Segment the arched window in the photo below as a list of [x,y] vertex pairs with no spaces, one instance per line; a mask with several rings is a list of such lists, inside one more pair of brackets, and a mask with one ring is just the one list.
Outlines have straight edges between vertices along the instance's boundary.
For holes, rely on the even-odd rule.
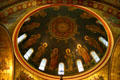
[[64,63],[60,62],[62,63],[59,63],[58,70],[58,75],[64,75]]
[[91,51],[90,53],[92,57],[95,61],[96,63],[100,61],[100,59],[98,55],[97,55],[95,51]]
[[99,41],[105,45],[107,48],[108,46],[108,40],[107,42],[104,38],[100,36],[99,39]]
[[77,63],[77,67],[79,72],[80,72],[84,71],[84,68],[81,60],[79,58],[76,63]]
[[27,60],[29,60],[29,58],[32,54],[34,52],[33,48],[31,48],[25,53],[24,58]]
[[29,16],[28,18],[26,18],[24,22],[30,21],[31,20]]
[[101,23],[98,19],[96,22],[102,25],[103,25],[102,22]]
[[39,69],[39,70],[44,71],[45,69],[45,67],[47,63],[47,59],[45,58],[43,58],[40,64]]
[[19,38],[18,36],[17,42],[18,44],[27,38],[27,34],[22,34]]

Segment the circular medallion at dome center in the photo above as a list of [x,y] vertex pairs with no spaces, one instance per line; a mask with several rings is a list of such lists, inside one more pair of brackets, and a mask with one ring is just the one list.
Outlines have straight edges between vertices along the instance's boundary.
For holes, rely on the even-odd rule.
[[71,18],[64,16],[61,16],[57,17],[53,19],[50,21],[49,30],[50,33],[54,38],[62,40],[68,39],[75,35],[75,34],[77,31],[77,26],[74,20]]

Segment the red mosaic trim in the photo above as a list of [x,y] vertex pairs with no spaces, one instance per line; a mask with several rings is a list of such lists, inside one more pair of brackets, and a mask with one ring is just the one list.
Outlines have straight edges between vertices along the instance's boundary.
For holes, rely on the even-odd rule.
[[53,0],[47,0],[46,3],[48,4],[52,4],[53,2]]
[[107,12],[110,13],[114,12],[113,11],[113,9],[112,8],[108,8]]
[[118,12],[118,16],[117,16],[119,20],[120,18],[120,12]]
[[22,10],[23,9],[23,5],[21,4],[19,5],[17,5],[17,10]]
[[[106,4],[102,4],[94,1],[88,1],[80,0],[76,0],[76,3],[75,4],[80,5],[86,6],[101,10],[108,13],[109,14],[110,12],[110,14],[118,17],[119,19],[120,17],[120,12],[119,11],[115,10],[113,10],[115,9],[110,6],[108,7],[104,5]],[[9,8],[4,11],[4,13],[7,13],[7,15],[1,16],[4,14],[0,14],[0,16],[5,17],[6,17],[12,14],[13,13],[21,10],[24,9],[31,7],[33,7],[34,5],[31,4],[34,2],[35,2],[35,1],[27,1],[22,3],[16,5],[16,6],[14,6],[9,9]],[[37,6],[42,5],[40,4],[60,4],[58,3],[65,4],[74,4],[74,3],[74,0],[65,0],[67,1],[61,0],[55,0],[57,1],[52,0],[48,0],[44,1],[44,3],[43,2],[43,0],[38,0],[37,2],[36,0],[36,4],[35,6]],[[117,11],[118,16],[117,14],[116,16],[113,12],[114,11]],[[15,7],[18,9],[15,11],[13,11]],[[26,5],[26,7],[25,8],[22,6]],[[97,7],[94,7],[95,4]],[[107,9],[104,9],[105,8]]]
[[10,15],[14,12],[13,9],[14,8],[9,8],[7,9],[8,15]]
[[26,3],[27,7],[27,8],[32,7],[32,2],[28,2]]
[[83,0],[77,0],[77,4],[82,5],[83,5]]
[[57,3],[63,3],[63,0],[57,0],[56,4]]
[[67,4],[73,4],[73,0],[67,0]]
[[93,4],[95,4],[91,1],[89,1],[88,4],[89,7],[93,7]]
[[5,16],[3,12],[0,12],[0,19],[4,18]]
[[98,8],[97,6],[98,9],[103,11],[104,7],[104,5],[102,4],[98,4]]

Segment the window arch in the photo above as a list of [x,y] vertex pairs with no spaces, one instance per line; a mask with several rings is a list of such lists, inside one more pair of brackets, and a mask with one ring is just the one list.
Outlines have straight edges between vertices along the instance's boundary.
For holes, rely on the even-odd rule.
[[43,58],[39,66],[39,70],[44,71],[45,69],[45,67],[47,63],[47,59],[45,58]]
[[102,25],[103,25],[101,21],[97,20],[96,23],[98,23]]
[[100,61],[100,59],[96,52],[95,51],[91,51],[90,53],[92,57],[95,61],[96,63]]
[[107,47],[108,47],[108,41],[104,40],[106,39],[100,36],[98,39],[99,39],[99,41]]
[[35,49],[31,48],[25,53],[24,58],[27,60],[29,60],[29,58],[32,54],[34,51],[34,50]]
[[84,71],[84,68],[81,60],[79,58],[76,62],[79,73],[80,72]]
[[59,63],[58,70],[58,75],[64,75],[64,63],[60,62],[62,63]]
[[23,33],[25,34],[22,34],[19,38],[18,36],[17,42],[18,44],[27,38],[27,34]]
[[29,17],[27,18],[26,18],[24,22],[30,21],[32,19]]

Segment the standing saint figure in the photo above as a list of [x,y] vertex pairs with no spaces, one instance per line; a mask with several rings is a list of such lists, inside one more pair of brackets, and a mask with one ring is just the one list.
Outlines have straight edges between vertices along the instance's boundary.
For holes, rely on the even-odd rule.
[[68,71],[73,71],[73,58],[72,60],[73,57],[70,51],[70,49],[66,49],[66,53],[65,56],[64,56],[67,61],[68,69]]
[[97,41],[93,38],[86,35],[84,38],[89,45],[92,46],[98,50],[99,50],[100,53],[103,53],[103,49]]
[[56,68],[58,60],[58,48],[54,48],[52,51],[51,56],[50,64],[49,68],[50,70],[54,70]]
[[24,43],[24,48],[27,48],[35,44],[37,41],[41,36],[39,33],[37,34],[31,35],[29,39]]
[[38,50],[32,60],[34,60],[32,61],[39,64],[39,62],[38,62],[41,56],[45,51],[45,50],[48,45],[47,43],[43,43],[41,47],[40,45],[38,48]]
[[77,50],[79,55],[82,56],[82,57],[84,60],[87,65],[90,61],[90,57],[86,49],[84,47],[83,48],[81,44],[77,44]]

